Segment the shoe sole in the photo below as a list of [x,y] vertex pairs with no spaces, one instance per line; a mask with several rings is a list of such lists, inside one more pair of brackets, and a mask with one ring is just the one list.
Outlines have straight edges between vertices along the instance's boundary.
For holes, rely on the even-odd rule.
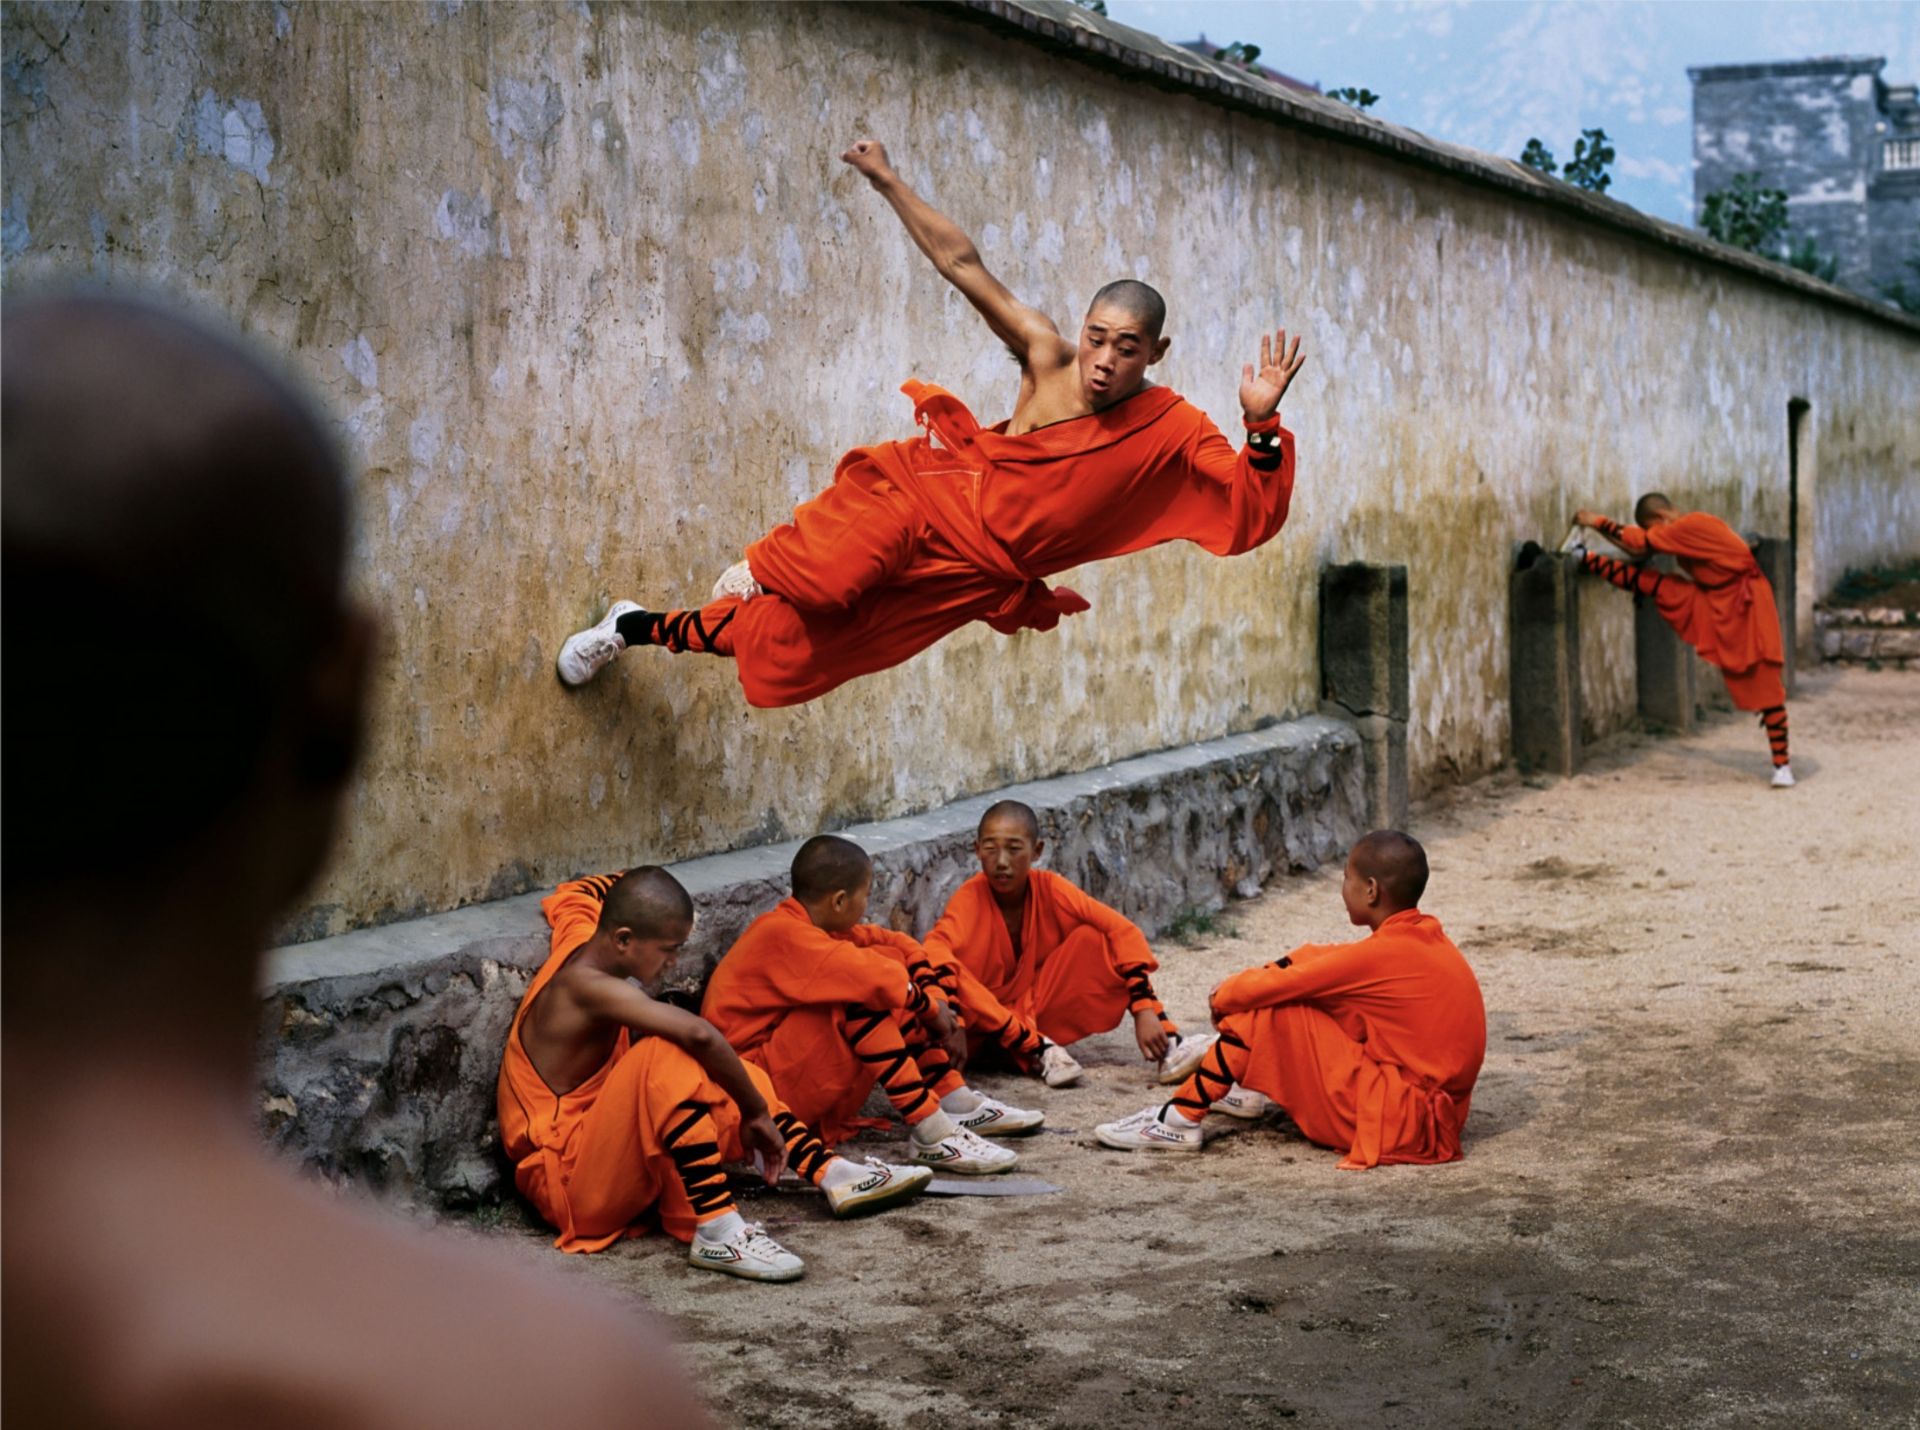
[[937,1175],[981,1176],[1002,1174],[1013,1170],[1018,1161],[1017,1157],[1009,1159],[1005,1164],[975,1165],[952,1162],[923,1162],[916,1158],[916,1165],[927,1167]]
[[803,1277],[805,1269],[803,1265],[789,1272],[761,1271],[743,1268],[739,1263],[719,1263],[695,1260],[689,1258],[688,1266],[731,1276],[737,1279],[776,1284],[797,1281]]
[[1079,1069],[1068,1075],[1056,1079],[1042,1076],[1041,1081],[1050,1088],[1062,1088],[1074,1085],[1080,1081],[1084,1075],[1084,1069]]
[[997,1123],[981,1126],[973,1126],[956,1120],[960,1126],[982,1137],[1024,1137],[1036,1134],[1044,1129],[1044,1117],[1029,1124],[1011,1125]]
[[923,1193],[933,1179],[932,1169],[925,1167],[914,1169],[927,1174],[916,1178],[899,1178],[883,1187],[837,1206],[829,1202],[831,1214],[837,1219],[850,1219],[870,1214],[911,1200]]
[[1209,1039],[1208,1044],[1190,1064],[1183,1064],[1178,1071],[1164,1070],[1159,1072],[1157,1080],[1160,1085],[1177,1085],[1193,1075],[1205,1058],[1207,1049],[1210,1048],[1213,1040]]
[[1095,1135],[1100,1145],[1115,1150],[1184,1153],[1197,1153],[1203,1150],[1203,1142],[1172,1142],[1124,1141],[1108,1136],[1096,1128]]
[[1272,1104],[1253,1110],[1238,1109],[1217,1101],[1209,1107],[1211,1112],[1247,1122],[1257,1121],[1266,1117],[1272,1109]]

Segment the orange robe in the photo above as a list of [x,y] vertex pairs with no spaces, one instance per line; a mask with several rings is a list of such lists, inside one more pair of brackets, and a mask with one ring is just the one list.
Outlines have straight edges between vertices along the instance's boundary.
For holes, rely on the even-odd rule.
[[[593,936],[610,878],[604,876],[565,883],[541,904],[552,930],[549,957],[532,981],[514,1016],[497,1083],[497,1110],[504,1149],[514,1165],[517,1189],[560,1234],[554,1245],[566,1252],[592,1252],[644,1231],[649,1214],[681,1242],[691,1239],[697,1219],[663,1137],[669,1117],[688,1100],[706,1105],[718,1131],[722,1157],[744,1161],[738,1107],[696,1060],[675,1044],[654,1036],[635,1040],[622,1028],[605,1063],[576,1088],[557,1094],[536,1070],[521,1041],[521,1025],[527,1009],[571,956]],[[773,1114],[785,1110],[764,1071],[747,1069]]]
[[930,1001],[948,1001],[916,940],[874,925],[858,925],[843,934],[831,934],[815,926],[798,900],[789,898],[750,924],[713,970],[703,999],[702,1015],[715,1025],[749,1066],[763,1070],[792,1111],[831,1147],[858,1129],[857,1114],[876,1081],[875,1069],[855,1054],[847,1027],[848,1009],[889,1010],[903,1024],[913,1021]]
[[1272,458],[1234,449],[1201,411],[1165,388],[1149,388],[1101,412],[1010,438],[999,426],[985,430],[959,400],[938,387],[911,381],[904,386],[930,436],[852,450],[841,460],[830,489],[797,509],[793,520],[746,548],[750,567],[767,594],[742,604],[728,632],[745,696],[755,706],[783,706],[808,701],[857,676],[895,666],[971,621],[984,621],[1002,633],[1052,629],[1062,616],[1090,608],[1074,591],[1048,588],[1043,578],[1079,565],[1184,538],[1222,556],[1248,551],[1273,537],[1286,520],[1294,478],[1294,437],[1281,428],[1281,452]]
[[924,945],[934,965],[948,964],[957,968],[956,993],[969,1029],[999,1031],[1010,1019],[1032,1025],[1049,1040],[1063,1044],[1113,1029],[1134,1006],[1160,1007],[1144,977],[1159,967],[1144,935],[1130,920],[1054,872],[1034,869],[1030,874],[1019,956],[985,874],[976,874],[957,890]]
[[1341,1168],[1354,1169],[1383,1164],[1447,1162],[1462,1157],[1460,1138],[1485,1050],[1486,1028],[1482,992],[1470,967],[1434,917],[1410,909],[1387,918],[1371,936],[1355,943],[1301,947],[1285,958],[1226,979],[1213,996],[1220,1025],[1248,1045],[1247,1064],[1239,1080],[1282,1106],[1311,1141],[1347,1152]]
[[1655,527],[1620,526],[1607,533],[1635,556],[1650,549],[1676,556],[1689,581],[1662,580],[1653,595],[1661,615],[1681,638],[1722,671],[1733,702],[1740,710],[1761,711],[1785,705],[1783,642],[1774,592],[1744,539],[1720,518],[1696,511]]

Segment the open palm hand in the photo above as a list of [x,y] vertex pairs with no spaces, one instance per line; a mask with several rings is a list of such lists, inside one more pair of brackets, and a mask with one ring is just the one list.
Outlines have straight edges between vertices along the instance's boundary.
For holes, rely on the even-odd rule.
[[1304,362],[1300,337],[1294,337],[1289,345],[1286,329],[1279,329],[1273,335],[1262,334],[1259,366],[1245,364],[1239,394],[1245,418],[1251,422],[1265,421],[1276,412],[1282,397]]

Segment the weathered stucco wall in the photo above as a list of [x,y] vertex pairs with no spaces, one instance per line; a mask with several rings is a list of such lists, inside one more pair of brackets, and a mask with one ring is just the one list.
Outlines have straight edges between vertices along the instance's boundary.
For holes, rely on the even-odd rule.
[[[588,866],[672,858],[929,806],[961,794],[1236,730],[1317,704],[1315,573],[1327,561],[1403,561],[1410,569],[1414,789],[1498,764],[1507,739],[1506,564],[1514,538],[1557,535],[1582,501],[1618,509],[1652,485],[1768,532],[1787,528],[1786,404],[1809,400],[1815,462],[1802,487],[1818,580],[1851,560],[1920,548],[1914,333],[1539,201],[1068,60],[1001,31],[922,7],[814,6],[9,6],[5,21],[4,244],[7,288],[75,274],[180,288],[293,356],[339,414],[361,465],[357,582],[389,619],[373,749],[338,862],[300,930],[314,934],[539,885]],[[896,383],[913,374],[951,385],[988,421],[1005,414],[1015,379],[1004,353],[836,154],[866,133],[885,139],[904,174],[976,235],[987,261],[1027,299],[1070,324],[1100,281],[1137,274],[1169,294],[1173,350],[1160,376],[1232,429],[1238,371],[1265,325],[1305,332],[1312,357],[1286,407],[1302,453],[1294,517],[1275,544],[1230,562],[1179,547],[1074,574],[1095,609],[1045,636],[967,632],[916,661],[796,711],[751,712],[725,664],[636,653],[578,695],[553,682],[555,644],[615,597],[697,596],[749,540],[826,482],[843,448],[912,430]],[[1594,734],[1630,717],[1632,638],[1625,601],[1585,609],[1585,697]]]

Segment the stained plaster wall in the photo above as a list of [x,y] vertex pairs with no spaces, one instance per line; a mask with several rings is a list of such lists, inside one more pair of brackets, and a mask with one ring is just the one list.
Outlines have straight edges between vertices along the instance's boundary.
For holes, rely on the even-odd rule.
[[[1409,564],[1414,792],[1500,763],[1507,738],[1506,562],[1513,539],[1557,534],[1581,501],[1619,509],[1651,485],[1765,531],[1785,530],[1787,399],[1811,400],[1818,484],[1802,480],[1819,575],[1878,551],[1920,549],[1911,467],[1920,443],[1913,334],[1590,221],[1336,140],[1073,63],[1012,36],[915,6],[377,6],[8,6],[5,22],[4,241],[7,289],[72,275],[180,289],[289,355],[338,415],[360,469],[356,585],[388,619],[373,746],[335,866],[294,932],[311,935],[534,887],[584,868],[680,857],[934,805],[961,794],[1232,731],[1317,704],[1315,573],[1328,560]],[[967,631],[913,662],[793,711],[750,711],[724,662],[634,653],[577,695],[553,683],[554,646],[614,597],[697,596],[749,540],[826,482],[843,448],[912,431],[897,382],[914,374],[950,385],[988,421],[1005,414],[1015,383],[1006,355],[835,155],[864,133],[885,138],[905,175],[976,235],[986,260],[1022,296],[1069,324],[1100,281],[1136,274],[1170,295],[1173,349],[1159,376],[1232,428],[1238,372],[1264,325],[1304,332],[1312,356],[1286,407],[1302,453],[1293,518],[1271,547],[1229,562],[1175,547],[1071,575],[1095,609],[1044,636]],[[1597,592],[1583,612],[1588,732],[1604,733],[1633,714],[1631,616]]]

